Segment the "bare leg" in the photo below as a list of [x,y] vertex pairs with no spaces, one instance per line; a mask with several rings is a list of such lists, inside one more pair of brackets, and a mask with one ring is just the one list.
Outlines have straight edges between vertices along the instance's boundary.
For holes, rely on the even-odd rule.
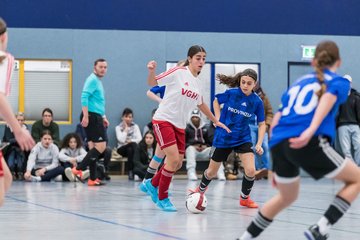
[[2,157],[0,161],[1,161],[2,167],[3,168],[4,176],[0,177],[0,206],[2,206],[4,201],[5,194],[9,189],[12,183],[12,176],[10,171],[3,157]]

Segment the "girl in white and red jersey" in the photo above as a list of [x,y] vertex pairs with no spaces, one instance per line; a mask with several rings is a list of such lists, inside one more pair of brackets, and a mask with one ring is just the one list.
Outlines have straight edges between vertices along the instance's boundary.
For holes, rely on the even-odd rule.
[[[10,91],[10,81],[13,69],[14,63],[14,57],[10,54],[6,52],[8,39],[7,33],[7,29],[5,21],[0,17],[0,114],[2,118],[6,121],[13,131],[13,132],[18,143],[22,150],[30,150],[33,146],[35,144],[33,140],[28,131],[22,128],[15,117],[11,109],[11,107],[6,97]],[[9,189],[12,181],[12,177],[0,150],[0,206],[3,204],[5,192]]]
[[167,161],[154,177],[145,181],[145,185],[154,203],[161,209],[165,211],[177,211],[175,207],[168,198],[168,190],[173,174],[181,167],[185,150],[185,128],[188,117],[192,110],[197,107],[217,126],[230,131],[225,125],[219,122],[211,112],[209,108],[203,101],[203,96],[201,95],[200,84],[198,76],[205,63],[206,52],[203,47],[196,45],[189,48],[186,63],[182,66],[176,67],[155,77],[156,61],[150,61],[147,66],[149,71],[148,80],[149,85],[153,86],[157,84],[160,86],[166,86],[166,93],[160,104],[158,109],[153,117],[153,129],[158,143],[167,157]]

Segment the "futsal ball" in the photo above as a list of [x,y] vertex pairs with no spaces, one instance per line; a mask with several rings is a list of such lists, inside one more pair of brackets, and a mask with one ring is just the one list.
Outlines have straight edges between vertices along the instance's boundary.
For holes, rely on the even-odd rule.
[[207,199],[205,195],[197,192],[189,195],[186,200],[186,207],[189,212],[194,213],[201,213],[206,209],[207,205]]

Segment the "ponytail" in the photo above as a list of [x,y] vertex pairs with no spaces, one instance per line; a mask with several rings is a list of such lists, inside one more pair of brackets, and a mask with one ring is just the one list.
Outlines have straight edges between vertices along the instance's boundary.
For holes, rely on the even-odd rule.
[[324,81],[325,79],[324,74],[323,72],[325,68],[333,66],[340,57],[339,50],[335,42],[329,41],[325,41],[320,43],[319,43],[315,51],[314,62],[314,68],[317,75],[317,78],[321,86],[321,89],[317,92],[315,93],[317,94],[319,98],[326,92],[326,86]]
[[241,77],[241,72],[233,76],[227,76],[223,74],[218,74],[217,73],[216,78],[220,83],[220,84],[224,84],[231,88],[238,87],[239,87],[239,85]]

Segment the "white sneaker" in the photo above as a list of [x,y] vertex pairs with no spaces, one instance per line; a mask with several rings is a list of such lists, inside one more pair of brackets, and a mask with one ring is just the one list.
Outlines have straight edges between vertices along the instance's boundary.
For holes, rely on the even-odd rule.
[[140,177],[139,176],[135,174],[134,177],[134,181],[141,181]]
[[188,170],[187,175],[188,175],[188,179],[192,181],[197,181],[198,180],[195,170]]
[[31,182],[41,182],[41,177],[39,176],[35,176],[31,175]]
[[70,167],[69,167],[65,169],[65,174],[67,178],[68,178],[70,182],[74,182],[75,180],[75,176],[74,176]]
[[217,173],[217,176],[218,180],[222,181],[226,181],[225,173],[224,172],[224,168],[223,164],[221,164],[219,169]]
[[54,180],[56,182],[62,182],[63,180],[62,175],[59,175],[55,177]]
[[224,173],[220,173],[220,175],[218,172],[217,176],[218,180],[222,181],[226,181],[226,178]]
[[86,178],[89,178],[90,173],[88,169],[86,171],[85,169],[82,173],[82,178],[81,176],[82,180],[88,179]]

